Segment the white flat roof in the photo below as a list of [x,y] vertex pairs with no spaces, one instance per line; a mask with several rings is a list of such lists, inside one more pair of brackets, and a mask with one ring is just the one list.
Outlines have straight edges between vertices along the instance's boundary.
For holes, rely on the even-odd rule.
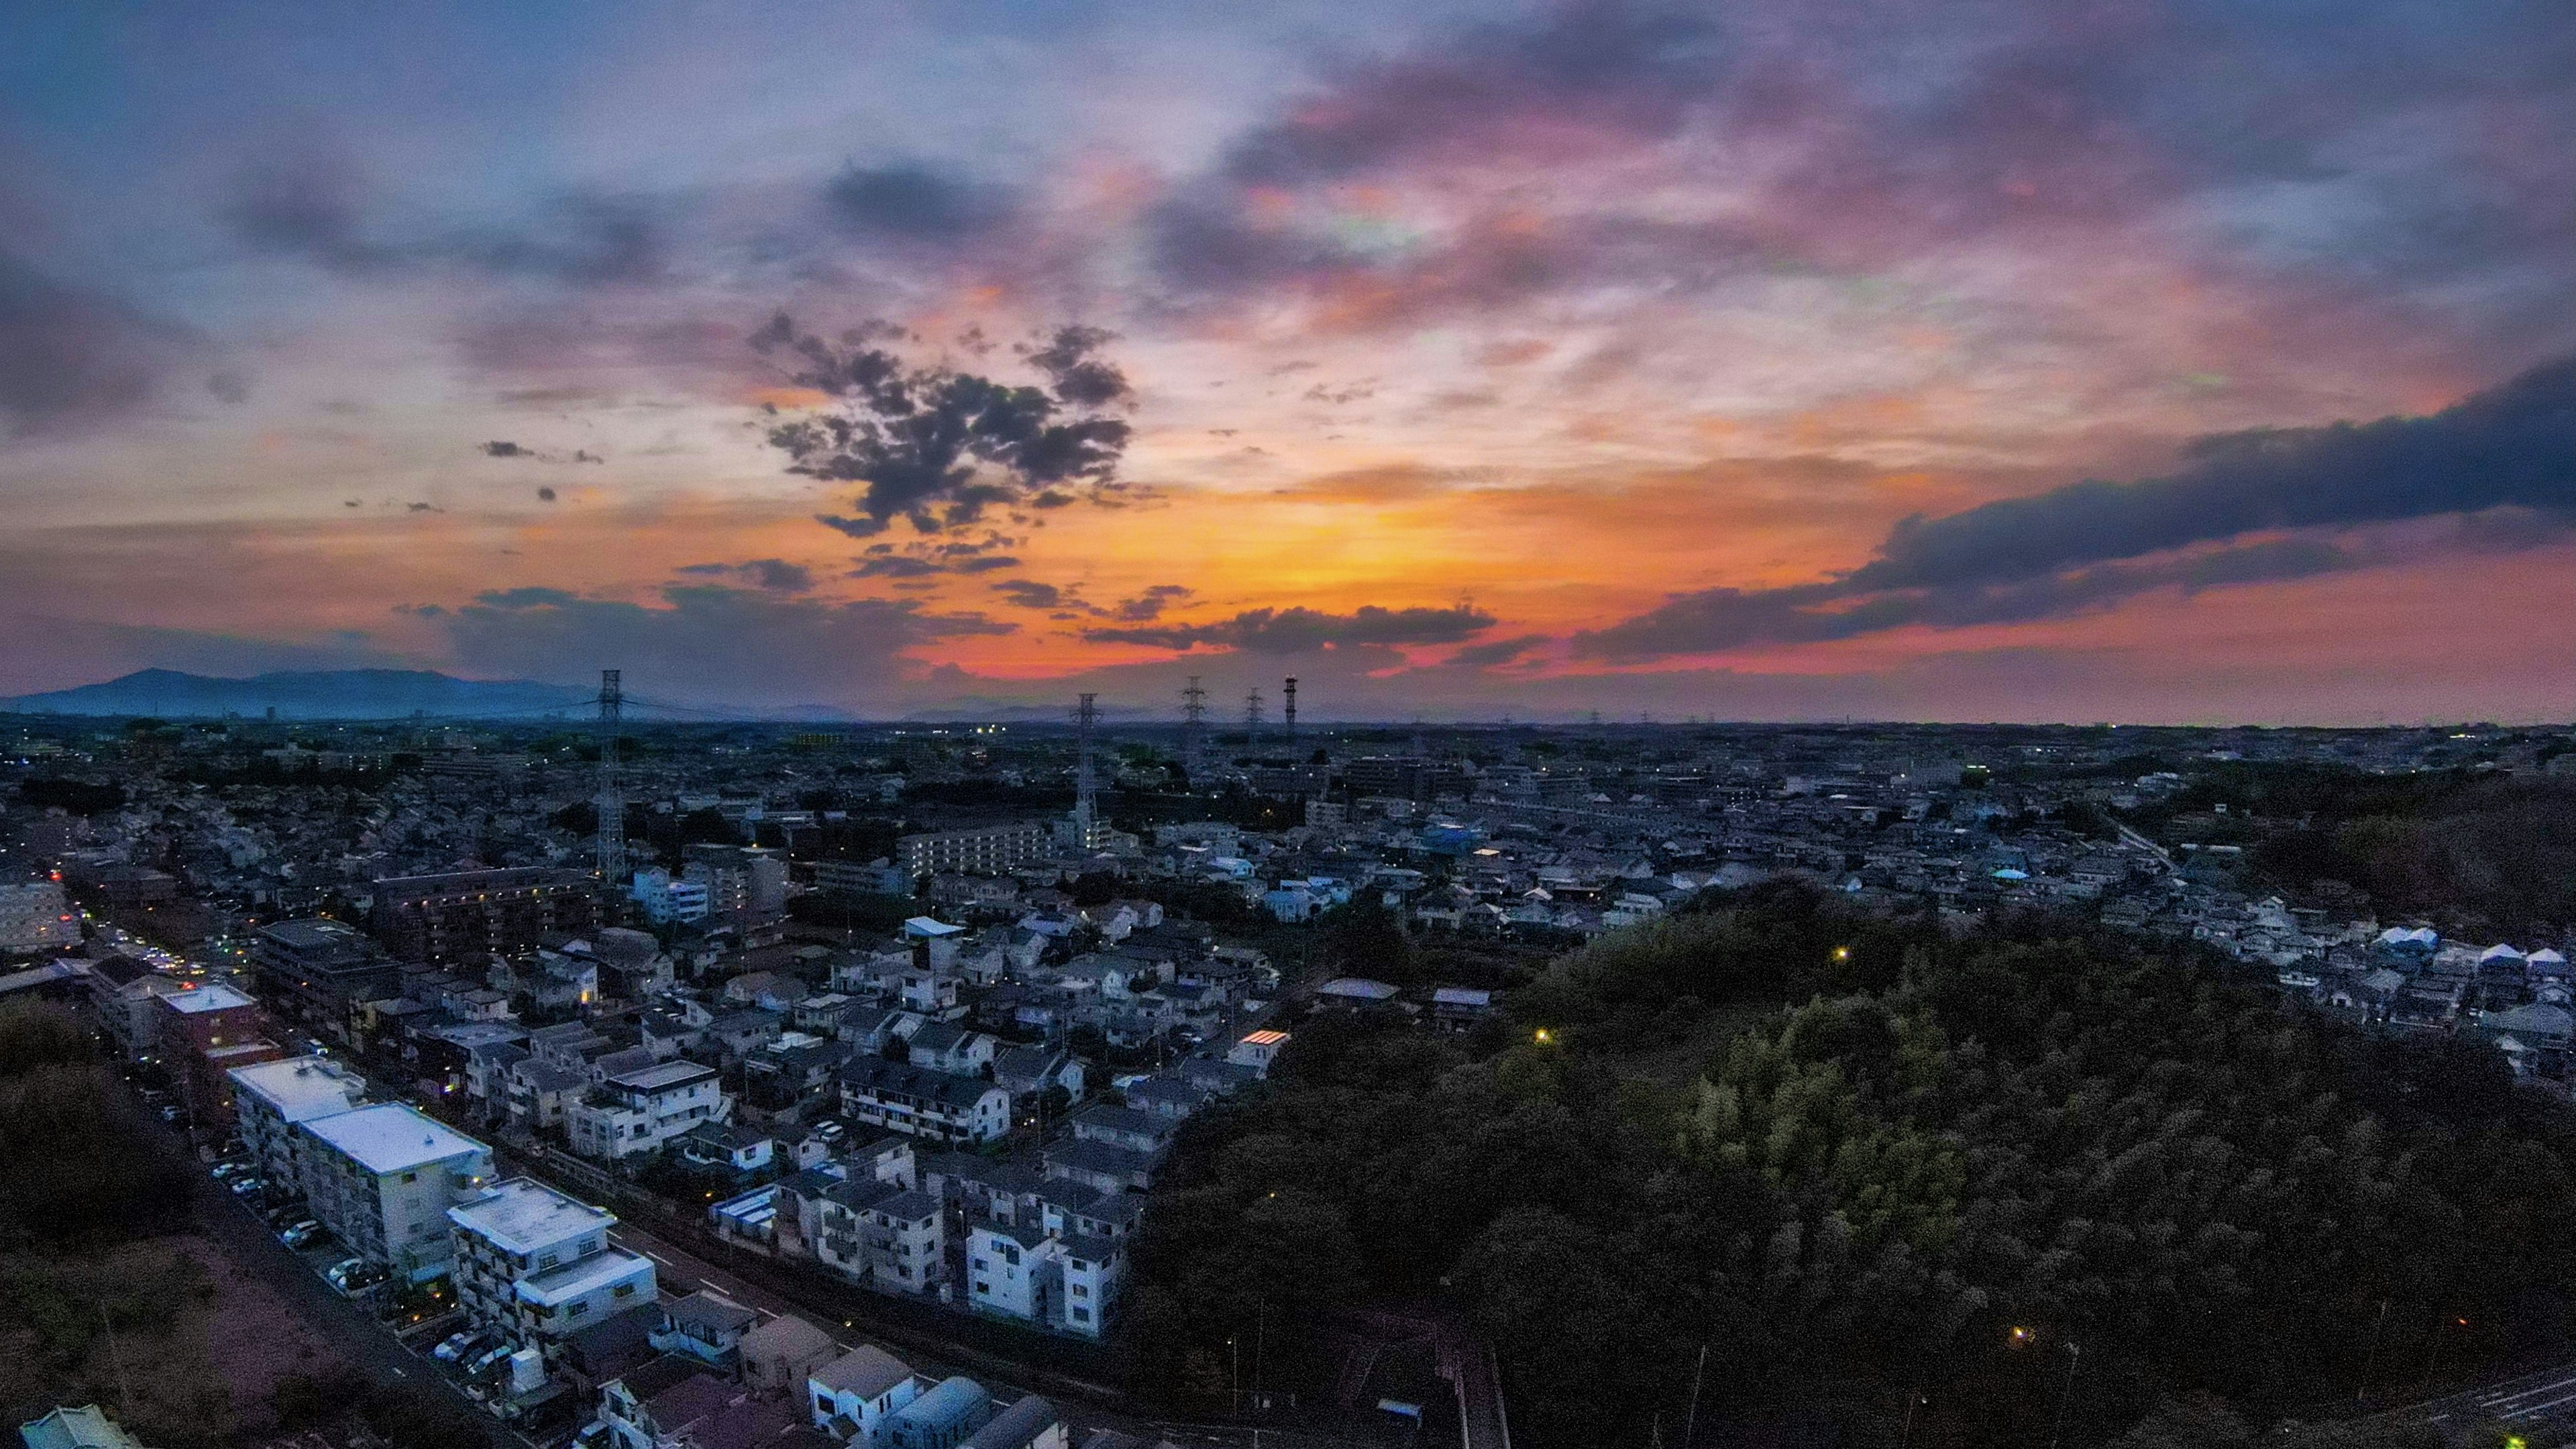
[[604,1231],[618,1221],[614,1215],[571,1198],[533,1179],[518,1177],[498,1183],[483,1196],[448,1209],[450,1221],[485,1238],[504,1251],[520,1254],[535,1252],[591,1230]]
[[654,1264],[641,1255],[614,1247],[559,1267],[515,1280],[514,1291],[519,1300],[549,1308],[641,1274],[651,1277]]
[[316,1118],[302,1124],[304,1130],[373,1172],[381,1174],[408,1170],[468,1154],[489,1152],[485,1144],[467,1137],[404,1104],[376,1104]]
[[229,1074],[239,1090],[259,1098],[291,1124],[350,1110],[363,1094],[363,1082],[337,1065],[321,1058],[299,1057],[232,1069]]
[[179,988],[162,996],[162,1000],[173,1009],[190,1014],[194,1014],[256,1005],[255,1000],[243,992],[218,982],[212,982],[199,985],[182,984]]

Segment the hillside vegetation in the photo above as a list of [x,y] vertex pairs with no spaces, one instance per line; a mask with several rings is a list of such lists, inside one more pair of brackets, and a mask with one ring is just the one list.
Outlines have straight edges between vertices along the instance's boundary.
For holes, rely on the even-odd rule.
[[[2498,1055],[2478,1045],[2386,1042],[2281,1010],[2206,958],[2050,920],[2005,923],[1953,940],[1926,919],[1861,918],[1791,890],[1607,939],[1552,966],[1483,1040],[1435,1037],[1392,1019],[1322,1016],[1304,1023],[1263,1094],[1189,1125],[1139,1255],[1134,1320],[1148,1376],[1184,1393],[1209,1381],[1208,1347],[1262,1322],[1277,1342],[1313,1342],[1341,1309],[1379,1297],[1448,1295],[1499,1351],[1519,1438],[1534,1446],[1680,1441],[1685,1422],[1713,1445],[1742,1427],[1803,1419],[1840,1425],[1853,1443],[1894,1442],[1909,1393],[1920,1393],[1913,1445],[2023,1442],[2065,1412],[2068,1443],[2233,1444],[2244,1428],[2348,1407],[2358,1387],[2397,1394],[2413,1380],[2576,1348],[2567,1289],[2576,1282],[2576,1133],[2564,1108],[2517,1093]],[[1678,1090],[1627,1075],[1622,1063],[1720,1012],[1784,999]]]

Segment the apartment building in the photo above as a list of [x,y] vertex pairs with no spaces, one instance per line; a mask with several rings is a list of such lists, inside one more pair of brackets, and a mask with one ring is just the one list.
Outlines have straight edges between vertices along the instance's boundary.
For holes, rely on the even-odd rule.
[[604,1210],[577,1201],[524,1176],[500,1182],[445,1211],[460,1305],[475,1326],[500,1334],[519,1348],[538,1348],[551,1365],[567,1338],[622,1311],[656,1303],[659,1290],[652,1260],[611,1244],[608,1232],[618,1219]]
[[1009,1093],[989,1081],[947,1074],[871,1057],[853,1059],[840,1072],[842,1113],[851,1120],[915,1137],[950,1143],[994,1141],[1007,1133],[1010,1124]]
[[250,962],[264,1001],[282,1015],[344,1045],[355,1039],[354,1012],[360,1003],[400,996],[400,968],[380,947],[353,927],[331,919],[284,921],[263,928],[253,942]]
[[154,1054],[170,1077],[182,1104],[198,1125],[219,1130],[232,1120],[233,1098],[229,1069],[285,1056],[284,1048],[265,1037],[266,1019],[256,1000],[223,983],[181,982],[178,989],[157,994],[158,1011],[154,1031]]
[[264,1177],[273,1182],[293,1183],[297,1176],[297,1128],[306,1121],[351,1110],[364,1103],[365,1083],[353,1072],[328,1059],[300,1056],[235,1068],[231,1071],[237,1131]]
[[403,1104],[376,1104],[307,1119],[296,1127],[297,1178],[314,1216],[356,1254],[417,1282],[445,1273],[453,1250],[445,1212],[456,1201],[479,1193],[494,1176],[491,1149]]
[[1123,1285],[1127,1257],[1122,1244],[1111,1240],[1055,1233],[1036,1223],[978,1222],[969,1230],[967,1246],[967,1307],[1053,1331],[1097,1339],[1101,1336]]
[[897,842],[896,863],[911,876],[952,873],[997,876],[1044,857],[1051,849],[1050,828],[1044,821],[1025,821],[975,829],[952,830],[904,835]]
[[849,1277],[885,1291],[909,1295],[946,1295],[944,1210],[938,1197],[894,1183],[851,1178],[822,1191],[816,1202],[816,1229],[809,1238],[816,1259]]
[[511,954],[535,947],[546,935],[585,932],[599,923],[596,884],[586,872],[552,867],[512,867],[375,880],[368,928],[377,941],[398,960],[437,964],[482,963],[495,954]]
[[564,1118],[570,1145],[583,1156],[614,1161],[656,1151],[705,1121],[724,1122],[730,1119],[732,1101],[721,1089],[716,1069],[677,1059],[611,1075],[579,1097],[565,1104]]

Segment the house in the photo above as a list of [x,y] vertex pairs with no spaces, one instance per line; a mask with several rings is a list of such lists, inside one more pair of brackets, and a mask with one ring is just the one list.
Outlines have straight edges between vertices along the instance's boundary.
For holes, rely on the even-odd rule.
[[57,1407],[39,1419],[22,1424],[19,1431],[25,1449],[143,1449],[138,1442],[94,1404],[77,1407]]
[[679,1159],[694,1166],[717,1169],[740,1176],[748,1176],[766,1169],[774,1159],[775,1140],[766,1129],[730,1122],[701,1121],[676,1139]]
[[1258,1030],[1248,1034],[1228,1049],[1226,1061],[1250,1069],[1255,1075],[1265,1077],[1271,1064],[1291,1038],[1291,1033],[1275,1030]]
[[1045,1153],[1046,1174],[1049,1179],[1076,1182],[1104,1193],[1149,1188],[1162,1154],[1137,1150],[1111,1141],[1079,1138],[1050,1146]]
[[665,1353],[683,1354],[711,1367],[730,1370],[740,1362],[740,1343],[759,1320],[751,1309],[703,1289],[662,1306],[659,1319],[650,1336],[652,1346]]
[[835,1440],[862,1449],[884,1449],[888,1421],[915,1401],[924,1385],[906,1364],[874,1346],[860,1345],[810,1373],[806,1384],[812,1425]]
[[615,1161],[656,1151],[704,1121],[724,1122],[730,1118],[731,1100],[720,1089],[716,1069],[680,1059],[617,1073],[565,1106],[565,1119],[569,1141],[576,1154]]
[[1033,1393],[1016,1400],[963,1441],[961,1449],[1067,1449],[1067,1428],[1051,1402]]
[[881,1449],[955,1449],[993,1416],[990,1396],[977,1381],[960,1376],[946,1378],[899,1409],[888,1419]]
[[776,1394],[801,1389],[811,1374],[836,1358],[840,1352],[826,1332],[802,1318],[788,1313],[770,1319],[746,1331],[737,1342],[737,1353],[745,1384],[758,1394]]
[[1496,1008],[1493,991],[1483,989],[1440,985],[1433,990],[1432,1019],[1435,1026],[1448,1031],[1465,1031],[1492,1016]]
[[992,1065],[1000,1042],[988,1034],[966,1030],[948,1022],[930,1022],[917,1029],[909,1039],[907,1060],[913,1065],[958,1076],[982,1076]]
[[1062,1050],[1034,1047],[1009,1047],[994,1054],[992,1080],[1017,1099],[1042,1095],[1049,1087],[1062,1087],[1072,1100],[1079,1101],[1084,1094],[1085,1072],[1082,1063]]
[[1178,1123],[1166,1115],[1095,1103],[1083,1108],[1072,1117],[1075,1140],[1106,1142],[1142,1153],[1158,1153],[1168,1147]]

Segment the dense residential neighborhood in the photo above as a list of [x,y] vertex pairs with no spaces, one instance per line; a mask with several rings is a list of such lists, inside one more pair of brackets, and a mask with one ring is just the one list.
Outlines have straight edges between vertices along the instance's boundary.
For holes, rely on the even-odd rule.
[[[876,1449],[1128,1443],[1033,1390],[999,1395],[971,1375],[915,1372],[891,1349],[845,1339],[862,1311],[1027,1362],[1119,1342],[1159,1181],[1189,1121],[1257,1088],[1318,1013],[1355,1013],[1481,1041],[1534,961],[1780,879],[1862,909],[1926,912],[1955,924],[2040,909],[2206,946],[2269,983],[2281,1004],[2378,1032],[2490,1043],[2523,1083],[2566,1095],[2572,986],[2562,925],[2454,939],[2477,916],[2385,918],[2355,885],[2270,885],[2247,853],[2263,822],[2209,783],[2247,762],[2293,761],[2394,778],[2437,769],[2553,777],[2576,755],[2531,737],[2442,732],[1766,731],[1335,740],[1279,757],[1244,741],[1228,763],[1128,748],[1096,797],[1092,740],[1036,729],[677,732],[613,782],[629,818],[613,841],[596,820],[601,778],[560,728],[296,725],[25,725],[6,857],[31,877],[0,901],[20,969],[0,986],[79,1001],[120,1056],[151,1074],[229,1192],[329,1270],[333,1286],[441,1326],[440,1367],[500,1422],[626,1449],[730,1449],[800,1435]],[[671,1281],[619,1236],[640,1224],[860,1304],[838,1330]],[[1418,1392],[1370,1387],[1375,1349],[1354,1349],[1342,1409],[1358,1423],[1419,1427]],[[1454,1363],[1435,1418],[1478,1412]],[[2185,770],[2125,768],[2158,751]]]

